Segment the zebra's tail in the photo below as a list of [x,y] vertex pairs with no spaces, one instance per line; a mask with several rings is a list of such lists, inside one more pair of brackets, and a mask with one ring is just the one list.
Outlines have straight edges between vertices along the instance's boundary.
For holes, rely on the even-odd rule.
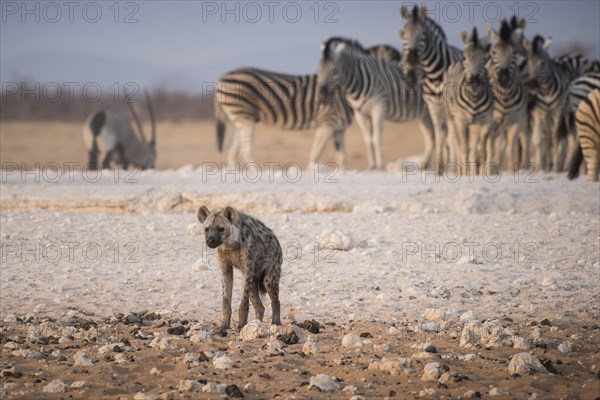
[[98,136],[100,135],[101,131],[105,124],[106,120],[106,114],[103,110],[97,113],[96,113],[90,122],[90,128],[92,135],[92,146],[89,152],[89,168],[93,170],[98,169],[98,159],[99,149],[97,141]]
[[226,130],[226,119],[223,110],[219,104],[215,104],[216,131],[218,151],[221,153],[223,148],[223,146]]
[[583,160],[583,155],[581,147],[579,143],[576,143],[576,147],[573,153],[570,158],[570,161],[568,167],[568,179],[572,180],[578,177],[581,164]]

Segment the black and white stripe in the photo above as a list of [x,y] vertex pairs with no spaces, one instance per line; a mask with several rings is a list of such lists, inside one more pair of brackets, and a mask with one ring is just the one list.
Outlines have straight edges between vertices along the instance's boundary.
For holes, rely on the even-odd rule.
[[342,38],[332,38],[322,44],[322,57],[319,67],[319,80],[324,83],[335,82],[333,87],[342,89],[355,112],[355,116],[362,129],[368,152],[369,168],[383,169],[383,160],[381,143],[384,120],[402,122],[418,119],[422,120],[425,127],[428,120],[420,88],[416,83],[410,84],[406,82],[402,68],[399,63],[373,57],[357,42]]
[[481,161],[481,156],[485,162],[485,145],[489,130],[492,124],[493,108],[493,94],[489,84],[489,79],[486,65],[488,58],[488,47],[487,42],[478,36],[477,29],[473,28],[471,37],[463,30],[461,37],[465,45],[462,62],[452,64],[444,74],[443,84],[445,89],[445,96],[443,105],[448,126],[448,137],[456,152],[460,172],[465,172],[465,169],[470,168],[467,162],[477,164]]
[[584,75],[572,82],[569,88],[567,111],[568,118],[570,123],[568,126],[576,131],[578,142],[575,155],[571,159],[568,176],[570,180],[578,177],[581,161],[585,158],[588,174],[588,181],[598,181],[598,175],[600,167],[600,73],[595,72]]
[[508,156],[508,162],[511,169],[528,165],[530,141],[528,130],[529,125],[527,107],[529,100],[527,90],[523,82],[528,76],[527,63],[527,54],[521,43],[523,35],[524,22],[515,28],[515,22],[511,26],[507,21],[502,20],[499,34],[490,26],[489,33],[495,41],[490,50],[490,60],[488,67],[490,74],[490,82],[494,95],[494,127],[489,139],[488,148],[489,153],[493,152],[495,141],[500,142],[496,153],[493,158],[488,158],[488,162],[494,161],[498,163],[498,167],[502,168],[505,152]]
[[423,96],[428,108],[434,128],[435,136],[435,159],[437,171],[441,172],[444,163],[450,159],[446,142],[446,125],[443,107],[443,75],[450,65],[462,61],[462,50],[448,44],[443,29],[435,21],[428,17],[426,8],[415,6],[410,14],[406,6],[401,6],[401,13],[405,22],[400,32],[404,47],[403,54],[403,62],[411,69],[421,77],[423,88]]
[[345,161],[343,138],[345,129],[352,123],[352,110],[343,97],[337,93],[329,93],[326,99],[319,100],[319,87],[317,75],[290,75],[253,68],[243,68],[224,74],[218,82],[215,97],[215,107],[217,122],[217,139],[220,152],[222,148],[227,122],[235,128],[228,147],[228,164],[233,167],[237,160],[238,153],[241,147],[242,158],[247,162],[253,162],[252,144],[255,124],[259,122],[284,129],[297,130],[317,129],[317,135],[312,147],[309,162],[316,162],[328,138],[333,136],[335,140],[338,162],[342,168]]

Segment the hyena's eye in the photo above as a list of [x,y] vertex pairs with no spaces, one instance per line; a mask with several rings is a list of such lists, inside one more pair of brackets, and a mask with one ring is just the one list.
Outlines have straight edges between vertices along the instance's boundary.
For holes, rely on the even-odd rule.
[[209,230],[208,226],[207,228],[206,226],[204,230],[206,231],[204,232],[206,232],[210,231]]
[[219,229],[219,232],[224,232],[225,230],[225,228],[223,227],[219,227],[218,231]]

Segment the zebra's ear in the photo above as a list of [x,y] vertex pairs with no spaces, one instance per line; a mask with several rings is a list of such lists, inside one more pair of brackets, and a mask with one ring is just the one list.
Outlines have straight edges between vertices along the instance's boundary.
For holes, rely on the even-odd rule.
[[492,25],[488,25],[487,32],[488,37],[492,40],[494,41],[498,41],[499,34],[498,36],[498,34],[495,30]]
[[465,46],[468,45],[469,41],[468,32],[466,31],[461,31],[460,36],[462,41]]
[[420,17],[421,21],[422,21],[426,20],[427,16],[427,10],[426,6],[422,6],[420,10]]
[[550,46],[551,45],[553,40],[551,36],[547,38],[546,38],[543,44],[543,49],[547,51]]
[[197,215],[197,217],[200,223],[204,223],[210,213],[210,212],[206,206],[202,205],[199,209]]
[[406,20],[408,19],[408,10],[406,6],[406,5],[403,4],[400,9],[400,12],[403,19]]
[[320,51],[322,55],[325,50],[326,48],[326,43],[324,42],[323,41],[320,45]]

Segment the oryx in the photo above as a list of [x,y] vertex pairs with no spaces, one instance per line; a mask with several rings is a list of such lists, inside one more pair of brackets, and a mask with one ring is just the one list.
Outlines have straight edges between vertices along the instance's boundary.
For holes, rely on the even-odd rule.
[[137,132],[133,129],[129,118],[117,112],[101,110],[93,112],[87,119],[83,128],[83,139],[89,155],[89,168],[94,169],[115,166],[125,168],[131,166],[142,169],[154,168],[156,156],[156,129],[153,108],[147,91],[145,97],[151,124],[151,141],[147,141],[139,118],[132,105],[131,99],[126,95],[126,101],[132,118],[137,128]]

